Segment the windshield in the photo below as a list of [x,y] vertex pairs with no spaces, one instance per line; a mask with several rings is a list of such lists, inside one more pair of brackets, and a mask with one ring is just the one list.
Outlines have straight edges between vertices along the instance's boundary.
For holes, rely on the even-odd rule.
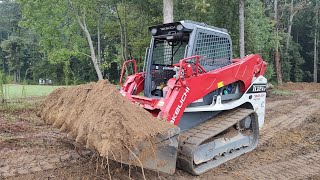
[[184,55],[186,47],[188,44],[188,42],[184,41],[180,41],[170,42],[166,40],[156,39],[154,41],[154,46],[152,60],[152,64],[155,65],[161,65],[165,66],[168,65],[172,65],[179,62],[180,60],[184,58]]

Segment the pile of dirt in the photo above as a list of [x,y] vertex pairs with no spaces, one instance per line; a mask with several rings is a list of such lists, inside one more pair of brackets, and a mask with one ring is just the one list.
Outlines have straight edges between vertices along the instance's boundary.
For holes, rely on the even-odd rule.
[[305,82],[297,83],[287,82],[289,83],[286,83],[280,86],[278,86],[278,89],[285,90],[293,91],[298,90],[315,91],[320,91],[320,83],[309,83]]
[[38,115],[48,123],[66,132],[78,142],[86,145],[86,147],[97,150],[101,156],[115,158],[128,158],[130,153],[135,150],[143,142],[149,141],[158,135],[167,132],[173,125],[153,117],[150,113],[145,110],[138,105],[132,103],[119,93],[115,86],[104,80],[97,83],[91,83],[74,87],[57,89],[46,98],[40,106]]

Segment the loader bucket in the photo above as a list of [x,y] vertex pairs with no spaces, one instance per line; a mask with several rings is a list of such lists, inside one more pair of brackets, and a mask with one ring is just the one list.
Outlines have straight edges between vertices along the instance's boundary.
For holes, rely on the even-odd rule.
[[129,153],[128,159],[122,161],[122,163],[139,166],[143,168],[148,169],[159,172],[163,172],[166,173],[171,174],[175,173],[178,148],[178,138],[180,130],[178,127],[169,129],[166,133],[157,135],[153,140],[143,142],[136,147],[139,147]]

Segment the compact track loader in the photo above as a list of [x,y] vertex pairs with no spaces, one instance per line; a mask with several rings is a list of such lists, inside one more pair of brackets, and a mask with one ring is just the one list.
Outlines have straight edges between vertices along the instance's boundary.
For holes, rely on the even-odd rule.
[[[146,49],[144,68],[142,72],[137,72],[136,61],[131,59],[123,64],[120,82],[121,86],[120,93],[134,103],[138,104],[155,116],[177,126],[166,134],[158,137],[154,144],[157,157],[143,162],[143,167],[168,173],[174,173],[177,167],[197,176],[227,161],[250,151],[257,146],[259,135],[259,129],[264,125],[266,89],[267,80],[264,76],[267,65],[259,55],[249,55],[241,59],[232,59],[232,41],[226,30],[191,21],[182,21],[154,26],[149,28],[152,35],[150,47]],[[122,82],[124,70],[129,63],[133,62],[135,73],[127,77],[123,85]]]

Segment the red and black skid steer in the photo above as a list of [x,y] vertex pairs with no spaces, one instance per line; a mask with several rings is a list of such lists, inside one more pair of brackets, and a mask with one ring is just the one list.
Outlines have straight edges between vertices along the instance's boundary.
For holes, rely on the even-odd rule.
[[153,26],[149,28],[152,35],[150,47],[146,49],[146,54],[143,72],[137,72],[135,60],[126,61],[122,67],[121,82],[124,69],[128,63],[133,63],[135,73],[127,77],[125,81],[121,86],[120,93],[131,101],[143,107],[155,116],[165,120],[177,126],[166,135],[158,139],[156,143],[156,158],[143,163],[143,167],[168,173],[174,173],[177,167],[195,175],[203,173],[227,161],[252,150],[258,145],[259,129],[264,125],[266,89],[267,80],[264,76],[267,65],[259,55],[249,55],[241,59],[232,59],[232,42],[227,30],[210,26],[203,23],[188,21],[178,22]]

